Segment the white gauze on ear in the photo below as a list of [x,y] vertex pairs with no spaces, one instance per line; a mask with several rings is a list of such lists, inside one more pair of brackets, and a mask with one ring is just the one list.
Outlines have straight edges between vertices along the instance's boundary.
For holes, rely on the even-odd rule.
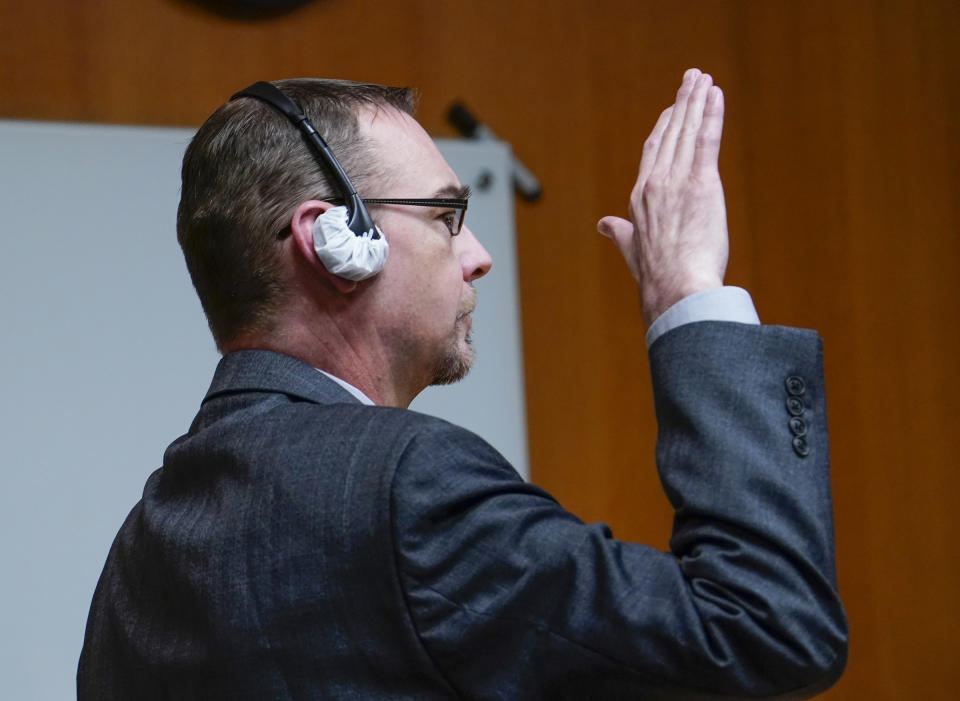
[[313,228],[314,248],[318,257],[330,272],[340,277],[355,281],[366,279],[378,273],[383,267],[387,258],[389,248],[386,239],[378,227],[374,227],[379,237],[373,238],[374,228],[357,237],[348,227],[347,210],[346,206],[338,206],[330,209],[317,218]]

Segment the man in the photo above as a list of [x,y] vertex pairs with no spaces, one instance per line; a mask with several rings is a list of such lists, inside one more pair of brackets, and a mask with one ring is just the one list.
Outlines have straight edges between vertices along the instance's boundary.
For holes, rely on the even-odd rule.
[[404,409],[424,386],[461,378],[472,362],[469,334],[475,281],[492,263],[456,208],[421,201],[458,195],[462,185],[412,116],[408,93],[373,86],[317,81],[283,81],[277,84],[309,116],[364,197],[404,199],[408,204],[371,203],[372,214],[390,247],[383,270],[358,282],[330,272],[316,255],[318,222],[345,199],[299,132],[274,107],[248,95],[223,105],[198,132],[185,157],[178,231],[187,263],[224,358],[190,432],[173,443],[115,541],[93,600],[78,676],[79,697],[154,699],[449,699],[802,697],[831,685],[846,664],[846,621],[836,592],[825,410],[819,339],[811,332],[759,325],[746,292],[722,287],[727,255],[725,212],[717,166],[723,111],[722,94],[708,76],[692,69],[645,145],[628,220],[605,216],[598,227],[617,244],[642,292],[660,432],[657,455],[664,486],[677,511],[671,554],[615,540],[603,525],[584,525],[541,490],[523,482],[496,451],[468,431]]

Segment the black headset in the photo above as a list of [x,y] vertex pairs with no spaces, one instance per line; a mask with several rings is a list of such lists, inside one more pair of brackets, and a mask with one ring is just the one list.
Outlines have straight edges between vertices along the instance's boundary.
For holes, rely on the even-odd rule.
[[374,223],[372,218],[347,174],[326,143],[295,102],[269,82],[260,81],[232,95],[230,101],[242,97],[250,97],[264,101],[288,117],[293,124],[301,130],[309,144],[320,157],[320,162],[324,165],[348,211],[348,228],[358,237],[366,235],[374,239],[380,239],[380,234]]

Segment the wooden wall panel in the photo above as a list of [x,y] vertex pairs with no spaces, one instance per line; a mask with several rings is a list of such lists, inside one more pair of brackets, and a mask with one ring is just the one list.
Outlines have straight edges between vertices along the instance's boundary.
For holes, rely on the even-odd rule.
[[952,0],[648,3],[624,0],[435,3],[427,0],[321,0],[289,15],[256,24],[225,20],[181,0],[8,0],[0,11],[0,117],[195,126],[232,91],[256,79],[304,75],[335,76],[417,86],[422,89],[421,120],[436,136],[452,135],[442,116],[450,100],[464,98],[542,178],[546,195],[538,205],[517,204],[531,454],[534,477],[586,520],[606,519],[620,536],[666,547],[671,515],[657,483],[652,453],[655,430],[637,295],[612,246],[593,232],[601,214],[623,213],[644,138],[688,65],[709,69],[726,91],[728,114],[722,162],[733,247],[728,281],[749,287],[765,322],[817,327],[825,338],[831,420],[840,578],[853,626],[848,674],[825,699],[950,699],[960,684],[954,649],[960,583],[956,552],[958,380],[954,360],[960,346],[960,214],[955,203],[960,165],[957,82],[960,5]]

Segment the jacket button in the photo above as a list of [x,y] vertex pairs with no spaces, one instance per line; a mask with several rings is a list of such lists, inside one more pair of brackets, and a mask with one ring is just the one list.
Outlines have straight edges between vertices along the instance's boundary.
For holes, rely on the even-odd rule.
[[798,437],[805,436],[807,432],[807,428],[805,422],[797,416],[793,416],[789,421],[789,428],[794,435]]
[[792,416],[797,417],[801,416],[804,412],[805,408],[805,403],[799,396],[789,396],[786,401],[787,410]]
[[800,376],[789,376],[786,381],[786,387],[789,394],[793,396],[800,396],[804,394],[805,390],[805,382]]
[[805,457],[809,454],[810,449],[807,440],[801,436],[795,436],[792,442],[793,447],[798,456]]

